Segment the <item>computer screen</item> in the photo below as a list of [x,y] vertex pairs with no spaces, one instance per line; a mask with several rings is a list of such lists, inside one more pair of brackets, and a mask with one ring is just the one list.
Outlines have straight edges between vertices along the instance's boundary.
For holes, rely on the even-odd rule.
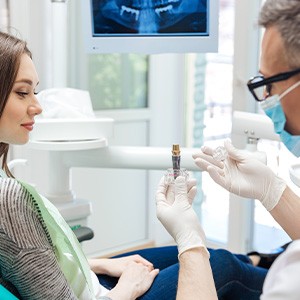
[[218,43],[218,0],[82,0],[83,23],[86,46],[88,52],[95,53],[144,53],[148,54],[159,53],[217,52]]

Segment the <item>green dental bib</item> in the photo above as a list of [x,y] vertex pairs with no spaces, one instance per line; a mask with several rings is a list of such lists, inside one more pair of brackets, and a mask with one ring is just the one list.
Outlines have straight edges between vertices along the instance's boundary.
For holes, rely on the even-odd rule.
[[55,206],[45,198],[42,198],[32,186],[26,183],[18,181],[29,193],[33,201],[38,206],[38,211],[48,231],[47,236],[54,248],[56,257],[60,267],[73,291],[76,296],[81,300],[91,300],[95,299],[91,277],[91,272],[87,260],[77,239],[70,227],[65,221]]

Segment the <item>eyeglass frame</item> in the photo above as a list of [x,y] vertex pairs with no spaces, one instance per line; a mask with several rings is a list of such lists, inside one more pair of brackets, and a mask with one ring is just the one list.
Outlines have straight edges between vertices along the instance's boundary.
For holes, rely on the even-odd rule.
[[[248,88],[251,93],[254,97],[256,101],[261,102],[265,100],[270,95],[268,95],[263,99],[258,98],[254,90],[254,89],[277,82],[289,79],[290,78],[295,75],[300,73],[300,68],[297,68],[297,69],[290,71],[277,74],[270,77],[266,78],[262,75],[255,76],[249,79],[249,81],[247,83]],[[257,78],[261,78],[262,80],[258,82],[252,82],[252,81]]]

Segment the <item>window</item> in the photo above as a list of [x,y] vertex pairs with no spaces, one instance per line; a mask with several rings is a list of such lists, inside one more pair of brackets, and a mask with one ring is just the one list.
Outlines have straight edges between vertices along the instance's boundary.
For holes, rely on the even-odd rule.
[[69,84],[74,87],[89,90],[94,110],[129,109],[148,108],[148,78],[149,60],[147,55],[131,54],[86,54],[84,39],[82,32],[82,16],[80,8],[80,2],[74,1],[68,1],[69,12],[70,44],[70,73]]
[[147,81],[148,59],[146,55],[128,54],[93,54],[89,56],[89,89],[93,103],[94,110],[110,109],[143,108],[147,108]]

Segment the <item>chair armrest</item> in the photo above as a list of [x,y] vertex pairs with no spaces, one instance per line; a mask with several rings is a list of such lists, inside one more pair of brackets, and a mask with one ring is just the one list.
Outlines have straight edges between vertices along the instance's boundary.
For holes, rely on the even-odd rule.
[[84,226],[75,226],[71,227],[79,242],[81,242],[92,239],[94,237],[94,233],[92,229],[88,227]]

